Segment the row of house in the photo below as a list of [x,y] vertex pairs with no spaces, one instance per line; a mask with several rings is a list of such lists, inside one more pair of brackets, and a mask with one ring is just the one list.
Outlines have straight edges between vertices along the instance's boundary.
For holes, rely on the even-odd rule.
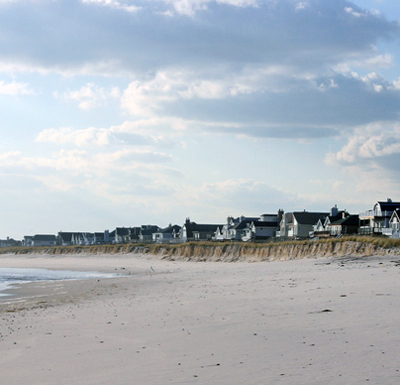
[[400,203],[388,199],[384,201],[379,201],[374,204],[373,208],[355,215],[339,209],[336,205],[328,212],[310,212],[306,211],[286,212],[280,210],[275,214],[263,214],[257,217],[251,217],[241,216],[236,218],[229,216],[224,224],[199,224],[187,218],[182,226],[169,224],[165,229],[155,225],[143,225],[136,227],[118,227],[112,231],[106,230],[102,232],[66,232],[60,231],[57,235],[39,234],[32,236],[25,236],[21,242],[13,239],[0,240],[0,247],[25,246],[84,245],[116,244],[141,242],[174,243],[205,240],[214,241],[256,241],[315,238],[348,235],[348,234],[381,235],[400,239]]

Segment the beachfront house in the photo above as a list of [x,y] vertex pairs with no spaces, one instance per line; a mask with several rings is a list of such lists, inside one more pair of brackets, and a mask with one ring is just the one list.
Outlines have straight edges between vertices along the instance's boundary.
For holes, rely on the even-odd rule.
[[97,245],[104,244],[104,236],[105,236],[104,232],[95,232],[93,233],[94,235],[93,240],[93,244]]
[[216,240],[222,241],[227,240],[241,240],[244,232],[244,230],[247,226],[247,224],[253,221],[259,221],[261,217],[248,217],[242,216],[235,218],[231,216],[227,218],[227,222],[223,225],[218,227],[216,231],[214,236]]
[[218,228],[222,228],[224,226],[220,224],[198,224],[195,222],[191,222],[189,217],[187,218],[181,229],[179,234],[179,238],[181,242],[193,241],[206,240],[215,240],[215,234]]
[[346,215],[348,216],[343,215],[343,218],[339,219],[328,224],[326,228],[329,232],[330,236],[339,236],[353,234],[357,234],[359,227],[359,215]]
[[330,229],[327,227],[332,223],[338,220],[340,220],[351,215],[345,210],[339,210],[336,204],[335,206],[331,208],[330,214],[324,218],[320,218],[317,223],[313,226],[313,230],[310,233],[310,238],[317,237],[330,237],[331,235]]
[[390,220],[393,214],[396,209],[400,209],[400,202],[393,202],[389,197],[386,201],[380,201],[376,202],[372,209],[360,213],[359,216],[360,224],[359,233],[366,235],[377,234],[390,235],[391,231],[390,224]]
[[275,236],[276,231],[278,227],[278,222],[260,221],[254,221],[248,224],[244,230],[242,238],[243,241],[250,241],[267,240],[267,239]]
[[318,221],[325,222],[326,217],[331,213],[323,212],[308,212],[304,210],[300,212],[290,212],[283,215],[280,223],[280,227],[279,236],[283,238],[303,239],[310,237],[310,233],[313,234],[314,230],[314,226],[317,225]]
[[21,246],[21,241],[13,240],[15,239],[11,238],[8,237],[4,240],[0,240],[0,247],[12,247]]
[[393,213],[390,219],[389,224],[389,229],[387,230],[385,235],[386,235],[392,238],[399,239],[400,237],[400,209],[396,209]]
[[26,247],[30,247],[32,246],[32,242],[33,236],[24,236],[24,238],[21,243],[21,245]]
[[152,242],[153,238],[153,233],[160,231],[160,227],[159,227],[156,225],[142,225],[139,234],[139,241],[142,242]]
[[122,227],[117,227],[115,230],[113,243],[118,244],[125,243],[129,243],[130,228]]
[[283,210],[279,210],[277,214],[264,214],[260,215],[260,219],[255,221],[248,221],[242,231],[241,239],[244,241],[250,241],[267,240],[268,238],[275,237],[277,231],[278,231],[280,222],[284,213]]
[[163,229],[160,229],[156,232],[152,234],[152,238],[153,242],[160,243],[167,242],[169,243],[174,242],[178,240],[180,229],[181,231],[181,227],[182,226],[169,224],[169,226]]
[[55,235],[41,234],[37,234],[32,237],[32,246],[55,246],[57,243],[57,238]]

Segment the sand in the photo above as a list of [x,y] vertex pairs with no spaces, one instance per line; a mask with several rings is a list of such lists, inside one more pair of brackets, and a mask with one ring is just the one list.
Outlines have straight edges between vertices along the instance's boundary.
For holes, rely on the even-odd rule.
[[126,273],[125,277],[97,280],[32,284],[16,291],[16,299],[0,302],[0,384],[58,385],[67,384],[147,384],[151,385],[182,384],[254,385],[265,384],[400,384],[400,298],[399,283],[400,263],[392,258],[378,257],[327,259],[305,259],[293,261],[253,263],[213,263],[173,262],[131,255],[107,256],[9,256],[0,256],[0,267],[32,267]]

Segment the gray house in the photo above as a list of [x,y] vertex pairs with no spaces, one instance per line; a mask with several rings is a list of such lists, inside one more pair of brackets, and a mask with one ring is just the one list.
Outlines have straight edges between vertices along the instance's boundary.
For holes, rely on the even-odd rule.
[[211,240],[215,239],[215,234],[218,228],[222,228],[224,225],[212,224],[198,224],[195,222],[191,222],[188,217],[185,222],[180,231],[179,238],[182,242],[204,240]]
[[286,238],[307,238],[310,236],[310,232],[313,233],[315,225],[320,221],[324,222],[326,218],[331,213],[317,212],[308,212],[304,210],[300,212],[291,212],[284,214],[280,223],[280,227],[279,236]]
[[36,234],[38,235],[34,235],[32,239],[32,246],[55,246],[57,243],[57,237],[54,235],[40,234]]

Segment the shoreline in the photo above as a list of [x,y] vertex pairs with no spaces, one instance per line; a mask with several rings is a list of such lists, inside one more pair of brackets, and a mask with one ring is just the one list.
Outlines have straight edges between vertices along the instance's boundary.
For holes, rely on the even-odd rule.
[[[38,289],[42,296],[7,305],[0,303],[2,322],[0,326],[0,369],[4,383],[11,384],[29,383],[33,385],[67,385],[71,384],[100,385],[136,383],[147,385],[183,384],[256,385],[261,383],[291,385],[320,385],[364,384],[395,385],[400,381],[398,358],[400,343],[399,284],[400,262],[391,256],[350,256],[339,258],[314,258],[271,262],[201,263],[161,260],[158,256],[102,255],[96,256],[0,256],[0,264],[9,267],[36,267],[85,271],[126,272],[126,277],[73,281],[53,282]],[[26,294],[32,289],[26,286]]]

